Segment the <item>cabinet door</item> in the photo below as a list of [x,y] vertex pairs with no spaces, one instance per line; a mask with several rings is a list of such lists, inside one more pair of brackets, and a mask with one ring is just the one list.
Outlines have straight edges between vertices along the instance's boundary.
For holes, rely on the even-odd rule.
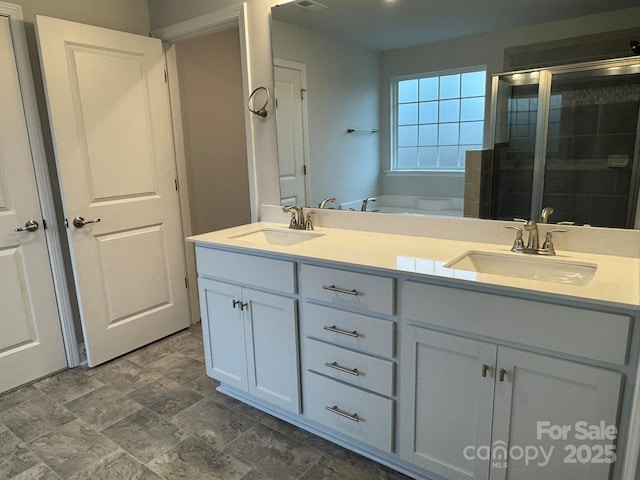
[[201,278],[199,282],[199,289],[207,374],[225,384],[246,391],[248,390],[247,365],[245,342],[245,324],[243,320],[242,312],[235,302],[241,300],[241,288],[236,286]]
[[[616,425],[618,407],[621,385],[621,374],[607,370],[533,354],[499,346],[498,353],[498,371],[505,369],[504,381],[500,381],[500,372],[496,382],[492,445],[512,449],[509,458],[502,457],[492,462],[491,479],[538,480],[542,478],[568,480],[605,480],[609,478],[610,464],[604,463],[604,446],[614,444],[611,440],[590,441],[579,438],[583,426]],[[566,438],[555,441],[544,431],[538,432],[538,421],[550,426],[566,426]],[[539,456],[528,464],[524,458],[518,460],[520,448],[529,450],[533,456],[535,447]],[[541,447],[548,453],[553,447],[548,465],[542,456]],[[573,446],[579,451],[572,455]],[[577,463],[565,463],[573,459]],[[584,422],[579,427],[577,422]]]
[[300,412],[299,391],[298,342],[296,301],[293,299],[246,289],[243,289],[243,301],[249,304],[245,311],[245,320],[247,324],[247,354],[249,365],[249,392],[259,398],[296,413]]
[[496,347],[490,344],[432,331],[424,328],[410,327],[403,333],[401,391],[401,432],[400,450],[401,458],[427,470],[452,480],[488,478],[489,462],[475,456],[476,447],[489,444],[491,435],[491,421],[495,375]]

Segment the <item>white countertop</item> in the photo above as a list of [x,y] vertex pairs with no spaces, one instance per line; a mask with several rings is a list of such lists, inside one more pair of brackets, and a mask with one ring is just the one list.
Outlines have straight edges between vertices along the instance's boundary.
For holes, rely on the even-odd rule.
[[186,240],[203,245],[230,247],[316,260],[336,262],[356,266],[371,267],[397,273],[407,273],[456,282],[529,292],[548,297],[563,297],[575,300],[637,309],[640,305],[640,259],[627,257],[571,252],[556,249],[557,256],[544,258],[548,261],[566,261],[592,263],[598,266],[596,273],[587,285],[582,286],[444,268],[445,264],[469,251],[477,251],[516,255],[510,251],[511,245],[503,245],[361,231],[334,228],[318,227],[310,234],[323,234],[315,238],[292,245],[276,245],[233,238],[238,235],[267,228],[289,231],[286,224],[263,222],[250,224],[190,237]]

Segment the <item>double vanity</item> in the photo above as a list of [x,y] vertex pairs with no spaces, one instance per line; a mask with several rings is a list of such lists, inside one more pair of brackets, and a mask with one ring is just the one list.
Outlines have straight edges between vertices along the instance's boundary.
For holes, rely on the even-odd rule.
[[309,231],[289,229],[286,223],[261,222],[189,238],[195,243],[207,374],[221,382],[220,391],[418,479],[619,479],[633,472],[638,438],[630,424],[638,420],[634,402],[639,340],[634,324],[640,314],[640,260],[636,257],[570,252],[559,249],[555,257],[512,253],[510,243],[487,243],[322,227]]

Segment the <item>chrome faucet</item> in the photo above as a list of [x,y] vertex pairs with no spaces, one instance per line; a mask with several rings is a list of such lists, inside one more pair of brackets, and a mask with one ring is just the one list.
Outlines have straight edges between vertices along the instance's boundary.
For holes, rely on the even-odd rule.
[[538,251],[539,247],[539,243],[538,226],[536,222],[532,220],[529,220],[524,222],[524,229],[528,234],[527,245],[526,243],[525,249],[534,250]]
[[[504,228],[516,229],[516,238],[512,247],[511,251],[518,253],[535,254],[547,255],[552,256],[556,254],[552,238],[552,233],[560,233],[569,231],[565,229],[551,229],[546,232],[545,236],[545,240],[541,248],[539,244],[539,238],[538,225],[535,221],[515,218],[514,221],[524,222],[522,228],[509,225]],[[523,240],[523,230],[529,233],[526,245]]]
[[368,197],[370,198],[363,199],[361,209],[361,211],[365,212],[367,211],[367,207],[369,202],[375,202],[377,198],[373,197]]
[[328,203],[335,202],[337,198],[333,197],[327,197],[320,202],[318,208],[323,209],[325,209],[327,204]]
[[311,221],[310,214],[308,214],[306,220],[303,208],[296,206],[286,206],[281,210],[284,212],[291,212],[291,218],[289,226],[290,229],[305,230],[313,230],[313,226]]

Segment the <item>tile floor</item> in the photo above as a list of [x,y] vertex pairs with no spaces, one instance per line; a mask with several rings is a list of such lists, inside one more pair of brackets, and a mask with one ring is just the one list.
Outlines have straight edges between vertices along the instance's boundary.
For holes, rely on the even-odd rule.
[[400,480],[408,478],[215,391],[217,383],[205,375],[201,327],[197,324],[188,329],[94,369],[71,369],[0,397],[0,479],[27,480],[86,480],[161,480],[185,479],[230,480],[357,480]]

